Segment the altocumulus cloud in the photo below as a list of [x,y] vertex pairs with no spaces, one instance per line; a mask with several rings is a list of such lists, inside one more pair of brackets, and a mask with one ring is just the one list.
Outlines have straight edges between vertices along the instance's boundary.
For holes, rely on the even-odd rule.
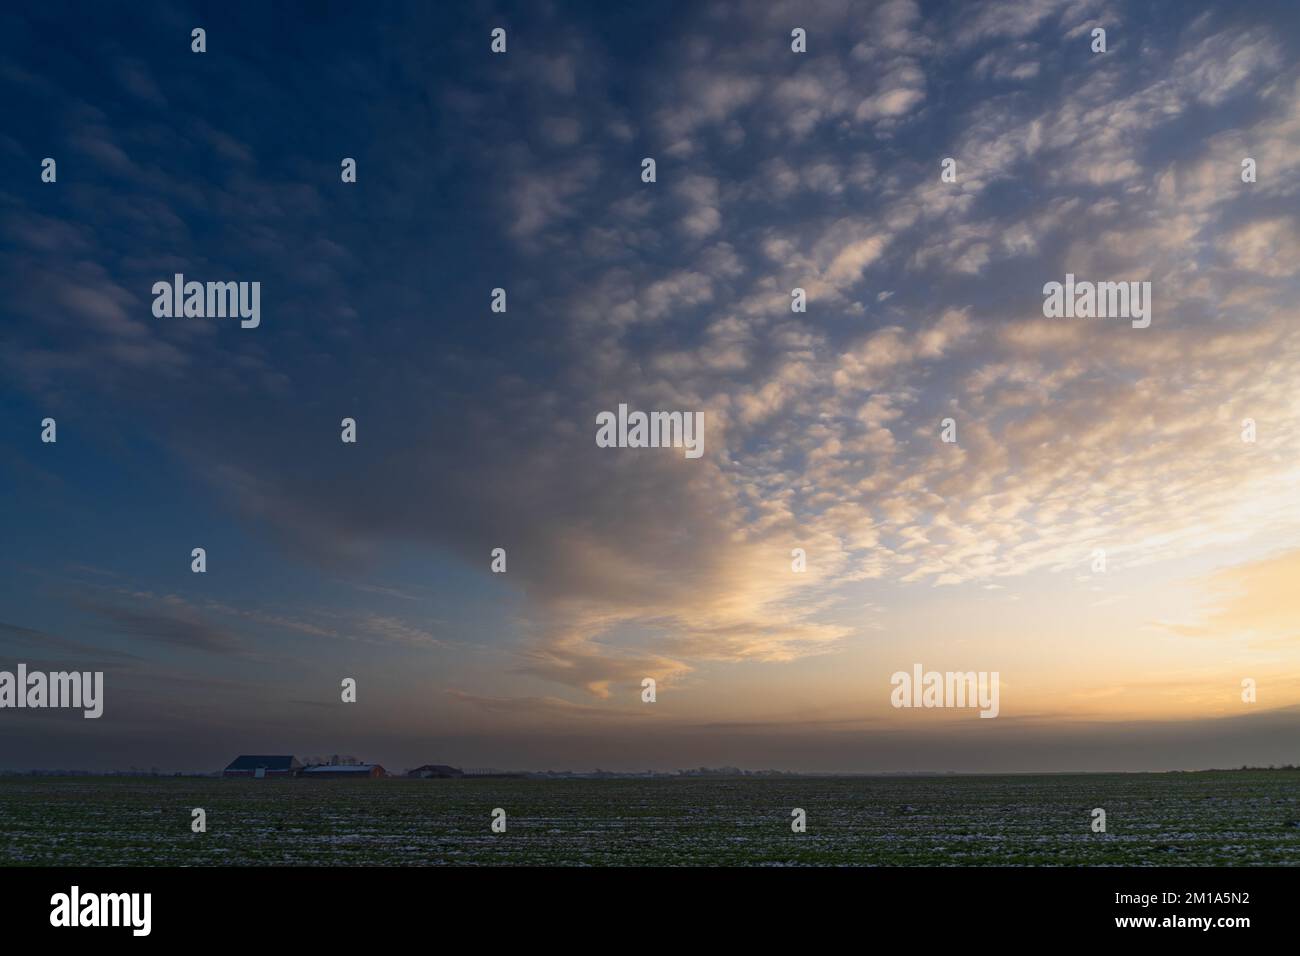
[[[179,466],[299,564],[323,574],[362,574],[395,552],[439,555],[486,574],[488,547],[509,547],[508,586],[527,610],[506,668],[603,697],[648,675],[672,683],[706,665],[788,661],[834,653],[868,631],[852,614],[864,582],[953,586],[1076,567],[1100,538],[1133,567],[1241,540],[1241,500],[1270,500],[1274,527],[1300,529],[1292,450],[1300,435],[1297,270],[1297,42],[1237,11],[1199,10],[1151,21],[1127,5],[1081,0],[944,4],[925,17],[911,3],[721,4],[679,9],[650,44],[632,41],[614,13],[583,23],[540,9],[526,14],[527,37],[498,65],[458,41],[434,66],[414,36],[458,33],[420,13],[367,25],[348,41],[305,23],[299,58],[337,51],[317,90],[288,83],[271,57],[208,58],[231,101],[180,125],[175,143],[149,111],[197,102],[197,79],[134,54],[110,54],[114,89],[85,89],[62,72],[12,64],[6,82],[52,110],[51,131],[95,171],[46,209],[23,192],[0,211],[7,252],[0,281],[16,316],[5,368],[25,395],[68,406],[65,381],[124,416],[148,416]],[[228,337],[201,323],[146,324],[148,281],[183,270],[261,278],[268,292],[258,336]],[[1153,283],[1157,316],[1146,332],[1042,319],[1041,283],[1070,271]],[[666,453],[602,454],[592,441],[595,413],[618,405],[704,411],[708,451],[698,462]],[[107,627],[151,641],[237,654],[241,640],[189,613],[150,614],[94,604]],[[377,611],[346,626],[310,626],[413,647],[442,646],[427,625]],[[334,156],[342,139],[358,142],[360,188],[336,196]],[[1224,455],[1244,414],[1269,423],[1252,455]],[[340,456],[334,427],[342,413],[359,416],[361,454]],[[1267,172],[1245,197],[1236,170],[1247,153]],[[1112,54],[1090,58],[1085,36],[1097,24],[1111,31]],[[809,30],[809,55],[788,53],[792,25]],[[487,293],[508,287],[509,313],[490,315]],[[956,447],[936,440],[944,416],[960,423]],[[790,573],[790,548],[808,549],[809,573]],[[658,183],[639,182],[641,157],[657,157]],[[284,127],[273,131],[238,104],[252,102]],[[957,183],[940,182],[940,159],[957,158]],[[807,290],[807,313],[790,312],[792,288]],[[334,104],[320,116],[301,102]]]

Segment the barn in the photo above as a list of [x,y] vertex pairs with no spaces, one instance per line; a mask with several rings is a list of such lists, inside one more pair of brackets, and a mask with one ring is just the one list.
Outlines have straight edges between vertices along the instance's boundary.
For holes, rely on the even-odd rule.
[[323,765],[307,767],[301,775],[304,779],[365,779],[385,777],[387,773],[381,765],[356,764],[352,765]]
[[223,777],[246,777],[253,778],[276,777],[296,777],[303,771],[303,764],[291,755],[240,755],[223,770]]

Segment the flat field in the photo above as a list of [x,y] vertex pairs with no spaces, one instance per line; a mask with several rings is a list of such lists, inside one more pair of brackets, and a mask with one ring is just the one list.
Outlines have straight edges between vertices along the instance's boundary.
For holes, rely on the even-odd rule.
[[[1011,776],[716,778],[577,780],[471,779],[467,780],[265,781],[157,777],[0,777],[0,865],[735,865],[1275,865],[1300,863],[1300,771]],[[1107,833],[1091,832],[1091,811],[1098,806],[1107,812]],[[507,813],[507,832],[491,833],[491,812],[499,806]],[[795,834],[790,825],[794,807],[807,811],[807,833]],[[207,833],[191,832],[191,810],[206,809]]]

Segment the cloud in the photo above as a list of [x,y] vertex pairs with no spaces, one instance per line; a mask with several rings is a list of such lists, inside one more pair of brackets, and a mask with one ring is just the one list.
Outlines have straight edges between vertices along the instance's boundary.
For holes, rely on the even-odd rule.
[[160,608],[130,608],[119,605],[84,601],[79,602],[81,609],[97,616],[113,631],[130,637],[185,649],[226,656],[244,654],[249,649],[240,638],[208,623],[190,609],[177,604],[173,611]]
[[1217,246],[1230,260],[1232,267],[1274,278],[1282,278],[1295,275],[1300,271],[1300,235],[1293,220],[1279,217],[1273,217],[1245,224],[1225,234]]
[[116,61],[114,71],[119,84],[132,95],[153,106],[164,108],[167,106],[167,100],[155,81],[147,64],[139,59],[123,56]]
[[101,647],[67,639],[44,631],[0,621],[0,642],[10,646],[18,645],[43,652],[56,651],[69,658],[75,666],[84,667],[87,660],[103,660],[118,663],[140,659],[135,655],[110,648]]
[[[536,51],[429,66],[394,24],[392,76],[358,63],[321,78],[329,113],[287,108],[269,61],[223,74],[236,104],[269,102],[275,110],[203,110],[171,147],[171,134],[94,93],[64,116],[70,153],[91,168],[58,208],[20,198],[0,209],[0,231],[12,245],[0,278],[16,318],[5,371],[36,396],[67,388],[132,418],[216,504],[283,560],[331,577],[365,577],[384,561],[449,562],[485,575],[485,541],[508,546],[511,570],[465,600],[521,602],[507,672],[600,698],[652,678],[686,682],[719,665],[798,662],[842,651],[864,632],[859,587],[1002,587],[1021,575],[1076,572],[1103,542],[1116,567],[1136,568],[1245,543],[1257,527],[1300,528],[1292,463],[1300,413],[1290,396],[1300,371],[1294,280],[1297,106],[1283,42],[1244,14],[1222,25],[1121,21],[1107,3],[1020,1],[954,6],[923,18],[917,3],[729,4],[689,11],[622,84],[607,83],[620,53],[596,31],[539,13]],[[237,626],[429,652],[447,641],[414,615],[369,606],[331,620],[326,611],[114,601],[84,605],[111,630],[145,642],[232,656],[250,651]],[[147,319],[149,281],[173,271],[266,278],[268,319],[256,336]],[[1066,274],[1153,282],[1152,327],[1042,318],[1042,284]],[[706,455],[687,462],[676,449],[597,449],[594,415],[618,406],[703,412]],[[188,104],[187,84],[123,60],[110,75],[137,108]],[[1153,55],[1087,59],[1081,31],[1094,21],[1123,25],[1111,42],[1144,35]],[[340,136],[362,157],[357,190],[336,183]],[[360,416],[362,443],[341,449],[334,425],[344,413]],[[487,313],[486,291],[508,286],[510,313]],[[1240,159],[1260,159],[1258,189],[1242,190]],[[1262,423],[1259,443],[1241,443],[1237,423],[1248,414]],[[792,22],[809,29],[809,55],[788,50]],[[332,117],[355,109],[372,125],[343,131]],[[657,157],[659,182],[640,182],[639,160]],[[790,570],[792,548],[808,550],[809,572]],[[938,440],[943,418],[957,421],[957,444]],[[939,179],[944,156],[957,159],[957,183]],[[808,312],[791,312],[793,288],[807,290]],[[282,117],[284,131],[256,126],[260,113]],[[460,599],[457,579],[427,585]]]
[[1293,648],[1300,640],[1300,624],[1294,610],[1294,583],[1300,568],[1300,551],[1293,550],[1219,570],[1200,583],[1205,595],[1199,623],[1185,624],[1165,622],[1161,627],[1182,636],[1245,641],[1249,647],[1277,650]]
[[556,697],[522,698],[489,697],[451,689],[447,695],[457,702],[484,712],[521,716],[534,720],[539,719],[581,720],[596,719],[602,722],[612,719],[643,718],[649,716],[645,711],[614,710],[608,707],[579,704]]

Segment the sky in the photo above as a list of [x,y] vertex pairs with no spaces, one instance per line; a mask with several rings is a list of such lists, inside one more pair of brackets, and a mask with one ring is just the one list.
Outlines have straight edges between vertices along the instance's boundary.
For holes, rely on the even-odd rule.
[[[1161,770],[1299,762],[1300,728],[1300,17],[1290,3],[1034,1],[827,3],[252,4],[6,5],[0,28],[0,667],[104,672],[104,712],[0,709],[0,768],[217,770],[239,753],[350,754],[397,769],[433,762],[471,767],[639,770],[719,765],[821,772]],[[703,413],[703,450],[597,446],[597,415],[619,408]],[[998,674],[999,710],[893,707],[891,676],[914,669]],[[186,280],[260,282],[260,320],[155,316],[153,284]],[[1151,322],[1044,315],[1045,283],[1150,282]]]

